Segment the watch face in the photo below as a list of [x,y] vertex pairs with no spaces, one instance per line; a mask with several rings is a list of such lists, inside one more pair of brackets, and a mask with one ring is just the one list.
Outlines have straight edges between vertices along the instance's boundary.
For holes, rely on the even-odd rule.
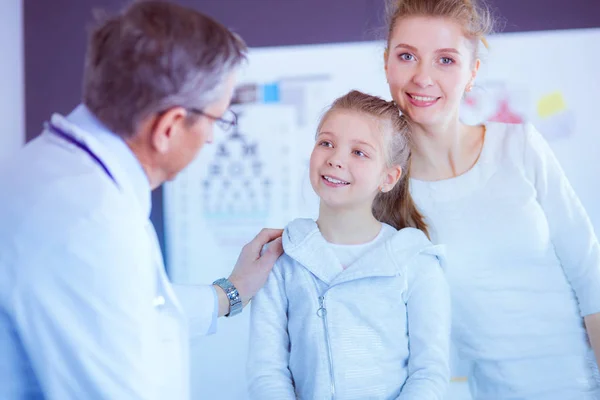
[[231,302],[237,301],[241,301],[240,300],[239,292],[234,288],[229,292],[228,291],[227,295]]

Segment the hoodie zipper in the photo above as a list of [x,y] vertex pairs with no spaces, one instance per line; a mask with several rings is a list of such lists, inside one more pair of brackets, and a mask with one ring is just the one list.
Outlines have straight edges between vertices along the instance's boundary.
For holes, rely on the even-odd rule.
[[331,399],[334,400],[335,398],[335,385],[333,365],[332,350],[331,350],[329,330],[328,329],[327,310],[325,304],[325,298],[323,293],[323,296],[319,296],[319,305],[320,307],[317,311],[317,315],[322,319],[325,339],[328,355],[329,364],[330,380]]

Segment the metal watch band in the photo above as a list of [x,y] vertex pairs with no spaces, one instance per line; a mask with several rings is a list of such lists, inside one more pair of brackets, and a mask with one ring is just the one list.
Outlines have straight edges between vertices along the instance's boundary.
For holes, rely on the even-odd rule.
[[243,306],[241,298],[237,289],[229,280],[225,278],[221,278],[213,282],[214,285],[217,285],[223,289],[229,301],[230,308],[229,313],[224,316],[229,317],[234,316],[238,314],[243,310]]

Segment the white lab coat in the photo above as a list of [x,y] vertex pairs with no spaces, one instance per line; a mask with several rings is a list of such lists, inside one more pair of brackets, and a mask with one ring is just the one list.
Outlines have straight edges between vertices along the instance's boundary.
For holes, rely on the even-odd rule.
[[53,116],[52,123],[87,146],[108,168],[115,179],[116,184],[87,153],[48,131],[32,142],[11,161],[0,169],[0,278],[0,399],[22,399],[44,397],[48,399],[189,399],[189,348],[190,326],[195,334],[203,334],[215,329],[215,293],[212,287],[179,287],[179,296],[167,278],[154,230],[148,219],[150,208],[150,187],[142,180],[141,168],[122,141],[105,130],[84,107],[73,112],[86,122],[86,132],[58,115]]

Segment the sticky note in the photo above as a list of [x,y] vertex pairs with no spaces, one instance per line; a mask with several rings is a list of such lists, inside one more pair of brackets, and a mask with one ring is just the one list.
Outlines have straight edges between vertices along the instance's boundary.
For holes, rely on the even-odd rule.
[[538,115],[543,118],[545,118],[559,113],[567,109],[565,101],[563,96],[561,92],[554,92],[544,96],[538,101],[537,108]]

